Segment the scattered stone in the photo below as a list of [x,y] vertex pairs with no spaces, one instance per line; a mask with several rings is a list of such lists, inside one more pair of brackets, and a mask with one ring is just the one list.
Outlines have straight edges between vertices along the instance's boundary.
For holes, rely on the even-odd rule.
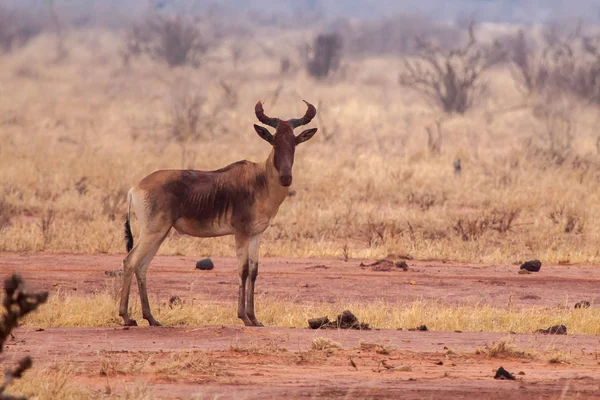
[[206,259],[199,260],[196,264],[196,269],[203,270],[212,270],[214,267],[214,265],[211,259],[209,258],[204,258]]
[[180,297],[178,296],[171,296],[169,299],[169,308],[180,307],[181,307],[183,303]]
[[501,366],[496,372],[494,379],[505,380],[514,380],[516,379],[515,376],[506,370]]
[[537,260],[531,260],[524,263],[520,266],[521,271],[522,270],[526,270],[530,272],[538,272],[540,269],[542,265],[541,261]]
[[398,261],[400,262],[395,262],[395,266],[398,268],[400,268],[404,271],[408,271],[408,266],[406,262],[404,261]]
[[112,271],[104,271],[105,275],[109,277],[123,276],[123,270],[121,269],[118,270]]
[[520,375],[526,375],[525,372],[521,371],[517,374]]
[[444,365],[443,361],[439,361],[435,363],[435,365],[439,365],[440,366]]
[[540,300],[541,298],[540,296],[534,295],[527,295],[519,298],[522,300]]
[[308,323],[311,329],[318,329],[323,327],[330,323],[330,322],[327,316],[323,317],[310,319],[309,318]]
[[531,272],[527,270],[523,269],[521,269],[517,272],[520,274],[531,274]]
[[371,329],[367,323],[361,323],[351,311],[346,310],[341,313],[337,317],[335,321],[329,321],[328,317],[316,318],[308,320],[309,326],[313,329],[346,329],[367,330]]
[[567,328],[566,326],[561,324],[562,325],[555,325],[550,327],[546,329],[538,329],[535,333],[551,334],[562,335],[566,335],[567,333]]
[[415,328],[411,328],[407,330],[409,331],[428,331],[428,327],[427,329],[426,325],[420,325]]
[[574,306],[575,309],[582,309],[589,308],[591,304],[590,303],[589,301],[578,301]]
[[307,269],[327,269],[331,268],[330,266],[322,265],[313,265],[315,266],[311,266],[304,268]]
[[408,264],[404,261],[399,261],[395,262],[391,260],[387,259],[381,259],[369,264],[361,263],[360,266],[365,269],[368,268],[374,271],[387,272],[392,271],[397,269],[401,269],[404,271],[408,271]]

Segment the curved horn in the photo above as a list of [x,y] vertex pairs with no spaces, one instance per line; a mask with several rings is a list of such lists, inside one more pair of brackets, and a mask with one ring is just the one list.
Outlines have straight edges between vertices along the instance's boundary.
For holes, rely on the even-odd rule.
[[298,119],[293,119],[289,120],[290,125],[291,123],[292,128],[295,128],[299,126],[305,125],[311,122],[311,121],[316,115],[316,108],[311,104],[304,100],[303,100],[306,104],[308,108],[305,114],[302,118]]
[[279,124],[279,119],[277,118],[271,118],[265,115],[263,108],[262,103],[260,100],[256,103],[255,108],[255,114],[259,121],[265,124],[274,128],[277,128],[278,122]]

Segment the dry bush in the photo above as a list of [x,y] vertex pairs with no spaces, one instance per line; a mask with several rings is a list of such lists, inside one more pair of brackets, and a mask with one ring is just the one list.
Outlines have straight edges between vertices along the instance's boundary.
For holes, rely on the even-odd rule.
[[525,151],[528,155],[536,158],[544,163],[559,165],[563,164],[570,158],[573,153],[573,142],[575,138],[573,118],[571,115],[572,110],[567,107],[561,107],[548,103],[534,108],[534,115],[538,122],[535,138],[529,138],[524,141]]
[[131,57],[145,55],[155,60],[163,61],[170,67],[175,67],[185,65],[199,66],[204,55],[210,47],[210,43],[202,34],[198,26],[187,18],[179,15],[171,16],[152,15],[142,22],[133,25],[125,37],[126,50],[123,54],[124,62],[128,63]]
[[340,34],[334,33],[326,34],[322,33],[315,38],[311,46],[306,46],[304,55],[307,71],[314,79],[322,79],[332,75],[340,68],[343,49],[343,40]]
[[121,215],[125,213],[126,209],[128,186],[122,186],[103,195],[102,200],[102,208],[103,212],[107,217],[111,221],[115,221],[116,217]]
[[563,204],[561,204],[549,212],[548,217],[555,225],[560,226],[564,233],[572,233],[581,234],[585,227],[585,221],[586,219],[582,212],[576,209],[568,208]]
[[500,233],[507,233],[522,210],[518,209],[498,210],[494,210],[490,212],[485,212],[473,217],[462,217],[458,218],[453,227],[456,234],[464,241],[475,241],[481,239],[488,231],[496,231]]
[[8,53],[26,44],[32,39],[48,28],[44,18],[40,18],[39,14],[39,10],[23,8],[15,9],[10,9],[0,6],[0,52]]
[[485,354],[491,358],[521,358],[532,359],[536,357],[533,353],[522,350],[517,349],[512,343],[511,339],[502,339],[495,343],[491,346],[486,345],[485,348],[476,350],[476,354]]
[[496,46],[491,47],[480,44],[477,40],[475,34],[475,24],[473,20],[468,27],[468,41],[464,46],[449,50],[445,50],[421,37],[416,37],[416,46],[417,52],[414,57],[407,58],[404,63],[404,69],[399,76],[400,85],[417,91],[446,113],[456,113],[463,114],[478,100],[483,96],[487,88],[483,78],[484,73],[501,60],[504,53]]
[[511,72],[515,81],[527,94],[537,92],[541,92],[547,85],[550,79],[550,65],[548,65],[548,58],[543,56],[537,48],[532,38],[528,38],[524,30],[520,30],[514,38],[507,38],[505,44],[509,51],[511,63]]
[[319,351],[326,350],[341,349],[342,348],[341,344],[338,343],[329,338],[321,337],[317,337],[312,340],[310,349],[313,350]]
[[591,103],[600,103],[600,36],[586,36],[583,32],[583,27],[580,23],[572,32],[564,33],[568,28],[554,24],[550,24],[545,27],[543,43],[539,44],[522,30],[512,39],[506,43],[510,49],[513,76],[521,88],[528,94],[535,93],[547,96],[554,97],[561,93],[569,93]]
[[432,207],[438,205],[443,205],[447,199],[445,193],[438,193],[426,190],[412,190],[406,195],[407,203],[411,206],[418,207],[422,211],[428,211]]
[[16,213],[15,207],[11,205],[11,204],[4,200],[0,199],[0,231],[6,227],[10,226],[12,216]]
[[53,209],[49,208],[44,211],[40,216],[38,226],[42,234],[43,242],[43,249],[47,248],[53,239],[55,235],[54,222],[55,224],[55,213]]
[[169,131],[169,136],[179,145],[181,153],[181,164],[182,168],[186,168],[191,167],[195,160],[196,154],[191,148],[191,143],[197,140],[202,136],[203,132],[200,128],[200,123],[203,122],[202,107],[205,99],[198,94],[183,90],[175,94],[171,109]]
[[[18,275],[15,274],[5,280],[4,285],[3,308],[4,308],[2,320],[0,322],[0,354],[4,349],[4,344],[14,328],[18,326],[20,320],[46,302],[48,298],[48,292],[32,293],[28,293],[24,291],[24,283]],[[14,380],[22,377],[24,372],[33,366],[31,357],[27,356],[20,360],[17,367],[6,371],[4,380],[0,386],[0,400],[11,400],[26,399],[23,397],[17,397],[5,394],[6,389]]]
[[414,54],[417,50],[414,38],[419,37],[430,42],[435,43],[442,49],[452,48],[461,39],[461,32],[457,27],[439,22],[421,15],[401,14],[395,16],[369,21],[362,21],[352,24],[347,21],[338,21],[333,28],[344,38],[345,46],[347,53],[358,57],[389,55],[389,54],[398,55]]

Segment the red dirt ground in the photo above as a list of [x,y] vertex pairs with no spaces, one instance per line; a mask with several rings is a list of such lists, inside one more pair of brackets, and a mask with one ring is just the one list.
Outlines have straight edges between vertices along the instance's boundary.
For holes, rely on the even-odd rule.
[[[250,328],[239,326],[168,327],[154,328],[145,326],[134,328],[86,328],[18,329],[6,357],[33,356],[36,367],[64,361],[71,365],[78,382],[103,391],[107,382],[116,390],[144,382],[156,399],[219,398],[344,398],[463,399],[600,398],[600,337],[589,335],[546,336],[538,334],[514,334],[515,346],[534,350],[543,356],[533,360],[516,358],[490,358],[474,351],[505,337],[505,333],[473,332],[412,332],[392,330],[352,331],[293,329],[272,327]],[[306,259],[270,259],[262,260],[257,286],[258,291],[301,302],[353,300],[383,300],[400,303],[420,298],[442,299],[455,302],[476,301],[497,305],[507,305],[510,296],[513,305],[555,305],[587,300],[594,306],[600,303],[600,271],[599,267],[574,265],[542,266],[541,272],[528,275],[517,275],[518,265],[476,265],[430,261],[407,261],[410,270],[377,271],[359,266],[362,260]],[[18,271],[33,289],[74,290],[81,294],[103,290],[106,278],[104,272],[120,269],[121,256],[12,254],[0,254],[0,270],[3,275]],[[237,301],[237,281],[235,259],[213,258],[216,268],[211,271],[195,271],[192,258],[159,256],[155,258],[147,276],[151,296],[191,295],[196,299],[209,302]],[[174,356],[191,350],[200,366],[157,371]],[[327,337],[342,345],[342,349],[331,351],[307,351],[315,337]],[[552,346],[567,347],[571,352],[570,364],[548,364]],[[493,374],[500,365],[518,376],[516,381],[493,380]],[[375,346],[369,344],[389,344],[388,354]],[[132,296],[138,295],[132,285]]]

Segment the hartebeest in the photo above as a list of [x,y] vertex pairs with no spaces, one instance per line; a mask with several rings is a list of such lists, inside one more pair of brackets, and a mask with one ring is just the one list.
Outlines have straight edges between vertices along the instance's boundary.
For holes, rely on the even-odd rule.
[[[260,101],[255,105],[255,113],[259,121],[276,129],[275,134],[271,134],[266,128],[255,124],[254,129],[261,138],[272,145],[272,150],[264,163],[255,163],[244,160],[214,171],[182,170],[159,170],[145,177],[128,192],[128,210],[125,226],[125,235],[128,253],[123,262],[124,275],[119,312],[124,321],[124,325],[138,325],[128,315],[128,302],[132,278],[135,270],[141,301],[143,317],[153,326],[160,326],[151,313],[147,294],[146,275],[149,264],[170,230],[174,228],[180,233],[198,237],[214,237],[234,234],[238,261],[239,282],[238,317],[248,326],[262,326],[255,316],[254,301],[254,287],[258,272],[259,245],[261,233],[268,227],[288,193],[292,180],[292,168],[296,146],[310,139],[317,132],[316,128],[305,130],[296,136],[293,132],[294,128],[308,124],[316,115],[315,107],[305,101],[308,107],[304,116],[299,119],[283,120],[266,116]],[[141,232],[134,246],[130,224],[132,206],[139,222]]]

